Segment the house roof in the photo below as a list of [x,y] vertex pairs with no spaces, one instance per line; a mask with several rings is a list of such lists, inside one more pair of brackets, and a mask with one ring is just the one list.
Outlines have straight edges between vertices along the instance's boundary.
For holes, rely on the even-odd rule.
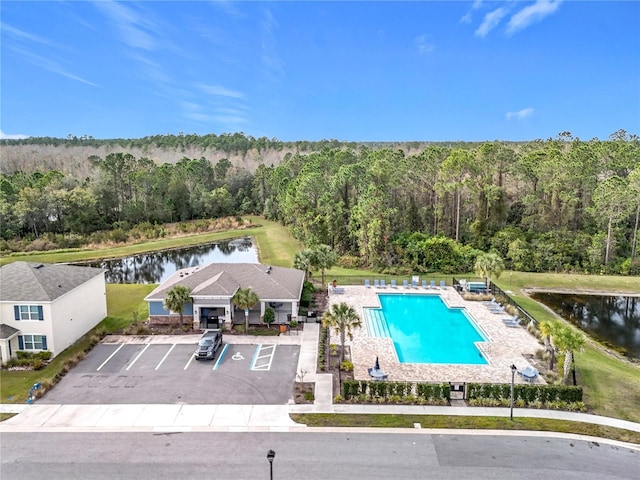
[[190,289],[192,297],[232,297],[239,288],[251,288],[262,301],[287,300],[299,299],[304,281],[304,272],[297,269],[264,265],[253,263],[213,263],[206,265],[181,269],[176,272],[147,296],[144,300],[151,301],[163,300],[167,292],[177,285],[183,285]]
[[9,339],[19,333],[21,331],[9,325],[4,324],[0,324],[0,339],[5,340]]
[[0,267],[0,302],[42,302],[53,301],[99,275],[104,275],[104,270],[98,268],[61,264],[47,264],[19,261]]

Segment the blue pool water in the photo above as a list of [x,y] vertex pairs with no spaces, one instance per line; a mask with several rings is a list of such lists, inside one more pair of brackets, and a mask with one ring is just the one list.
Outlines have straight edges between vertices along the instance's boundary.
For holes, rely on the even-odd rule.
[[[367,321],[371,333],[374,323],[376,331],[387,333],[392,338],[400,363],[471,364],[487,364],[486,360],[474,344],[474,342],[485,341],[485,337],[475,327],[461,308],[449,309],[438,295],[419,295],[381,294],[379,297],[382,309],[365,309]],[[386,329],[378,327],[382,323],[386,323]]]

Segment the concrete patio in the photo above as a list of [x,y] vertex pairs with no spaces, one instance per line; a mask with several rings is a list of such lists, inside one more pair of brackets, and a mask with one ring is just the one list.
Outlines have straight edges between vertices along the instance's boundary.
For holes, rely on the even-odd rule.
[[[439,382],[481,382],[510,383],[512,374],[510,366],[515,364],[520,370],[530,364],[526,357],[533,355],[542,345],[523,327],[509,328],[502,322],[510,315],[493,313],[481,302],[465,301],[453,287],[437,288],[390,286],[383,287],[367,286],[344,286],[341,293],[329,293],[329,309],[332,304],[344,302],[353,307],[362,319],[362,328],[354,329],[352,342],[348,338],[346,343],[350,347],[355,379],[360,380],[369,379],[368,370],[378,356],[382,370],[389,375],[388,381]],[[367,331],[363,308],[370,307],[380,307],[378,293],[390,293],[410,295],[439,295],[448,307],[464,307],[467,313],[484,333],[489,341],[477,344],[489,363],[483,365],[439,364],[418,364],[400,363],[391,339],[370,337]],[[525,383],[517,374],[515,378],[516,383]],[[535,383],[546,383],[539,375]]]

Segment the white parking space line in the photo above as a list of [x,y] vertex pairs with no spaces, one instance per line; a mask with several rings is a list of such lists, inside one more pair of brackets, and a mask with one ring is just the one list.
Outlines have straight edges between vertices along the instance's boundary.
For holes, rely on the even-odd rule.
[[174,343],[162,359],[158,364],[155,369],[157,371],[168,356],[175,347],[177,345]]
[[276,348],[276,344],[264,346],[261,343],[257,348],[250,369],[253,370],[266,371],[270,370]]
[[219,365],[221,362],[229,346],[229,344],[225,344],[215,363],[214,362],[213,370],[217,370]]
[[123,344],[122,344],[103,362],[97,369],[97,371],[101,370],[101,369],[112,357],[116,355],[119,350],[125,345]]
[[188,361],[185,366],[183,370],[187,370],[187,369],[192,361],[194,360],[194,354],[191,354]]
[[129,370],[142,355],[150,345],[151,344],[147,344],[143,349],[135,358],[126,368],[125,370]]

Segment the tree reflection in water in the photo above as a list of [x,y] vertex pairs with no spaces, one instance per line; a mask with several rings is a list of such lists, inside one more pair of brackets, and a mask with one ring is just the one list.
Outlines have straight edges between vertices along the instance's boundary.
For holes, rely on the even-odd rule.
[[640,358],[640,297],[632,296],[609,296],[537,292],[532,295],[533,299],[546,305],[563,318],[577,326],[595,338],[608,344],[630,357]]
[[83,263],[85,265],[106,269],[106,283],[123,283],[136,284],[161,283],[176,271],[184,268],[218,262],[223,263],[258,263],[258,255],[250,237],[184,248],[145,253],[128,257]]

